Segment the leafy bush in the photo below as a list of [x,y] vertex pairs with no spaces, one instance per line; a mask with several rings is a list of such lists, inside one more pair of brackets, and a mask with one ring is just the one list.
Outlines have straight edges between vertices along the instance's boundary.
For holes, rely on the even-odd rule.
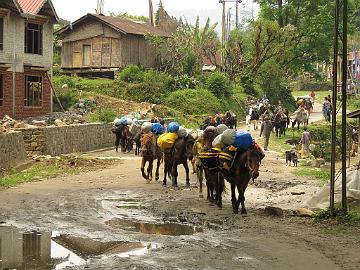
[[183,90],[179,90],[172,93],[165,99],[165,104],[173,108],[186,114],[194,115],[209,114],[214,114],[222,110],[220,102],[211,92],[205,89],[187,89]]
[[109,123],[113,122],[116,117],[117,117],[116,113],[112,110],[107,108],[101,108],[100,110],[95,113],[90,115],[89,117],[91,122],[98,122]]
[[169,75],[165,73],[161,72],[158,72],[154,70],[148,70],[144,72],[143,76],[143,80],[145,83],[149,83],[153,85],[157,85],[161,90],[162,93],[170,92],[174,90],[174,82],[173,78]]
[[255,97],[259,96],[259,94],[256,90],[255,88],[253,76],[249,73],[245,71],[244,71],[239,75],[239,79],[241,87],[244,89],[244,93],[245,93],[248,95]]
[[209,76],[206,81],[206,86],[216,97],[221,98],[221,97],[228,96],[227,97],[231,95],[231,87],[229,78],[223,73],[219,72],[215,72],[210,75]]
[[54,76],[53,79],[54,85],[57,87],[61,87],[66,84],[70,88],[74,88],[76,83],[76,77],[72,77],[64,75],[60,75],[58,76]]
[[163,96],[162,90],[159,86],[153,83],[146,82],[142,82],[144,83],[130,84],[128,85],[125,90],[124,95],[125,98],[133,101],[142,102],[146,102],[158,104],[162,103],[164,94]]
[[[58,96],[60,102],[65,111],[66,110],[67,110],[73,106],[78,100],[77,96],[74,92],[70,91],[67,91],[67,92]],[[61,111],[61,109],[55,96],[53,97],[54,111]]]
[[126,82],[133,83],[143,82],[143,78],[144,74],[143,70],[141,70],[139,66],[134,65],[130,65],[122,70],[119,74],[119,79]]
[[178,76],[174,77],[173,84],[173,88],[176,89],[194,89],[198,86],[198,82],[196,78],[186,75],[180,75],[182,76]]
[[311,80],[307,79],[303,79],[298,81],[294,84],[294,89],[298,91],[327,91],[332,89],[332,82],[330,81],[318,81],[313,79]]

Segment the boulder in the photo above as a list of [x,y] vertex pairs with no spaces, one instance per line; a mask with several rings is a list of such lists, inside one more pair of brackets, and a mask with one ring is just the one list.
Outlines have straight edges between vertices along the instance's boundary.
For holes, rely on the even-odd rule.
[[16,122],[13,127],[13,128],[18,129],[22,128],[26,128],[26,124],[22,122]]
[[9,122],[5,122],[4,124],[3,122],[3,126],[2,124],[3,128],[5,128],[7,130],[9,130],[11,127],[11,123]]
[[284,216],[283,215],[283,211],[282,209],[277,207],[268,206],[264,209],[264,213],[269,216],[280,217]]
[[58,119],[57,118],[54,122],[55,126],[56,126],[60,127],[65,125],[65,124],[62,120]]
[[294,214],[300,217],[312,217],[316,214],[314,212],[308,209],[304,208],[300,208],[296,210],[295,209]]
[[32,123],[33,125],[38,126],[46,126],[47,124],[45,120],[39,120],[41,121],[37,120],[33,120]]

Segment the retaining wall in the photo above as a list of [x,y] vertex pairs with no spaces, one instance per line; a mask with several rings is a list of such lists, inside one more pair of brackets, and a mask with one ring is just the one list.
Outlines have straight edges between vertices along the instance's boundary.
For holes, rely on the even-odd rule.
[[0,168],[8,168],[27,160],[27,156],[42,155],[49,155],[54,156],[78,152],[86,152],[96,150],[113,146],[115,138],[111,131],[111,124],[81,124],[76,125],[57,127],[44,127],[25,129],[20,129],[15,132],[3,134],[0,134]]
[[27,154],[25,150],[24,145],[23,136],[21,132],[10,132],[12,133],[0,134],[0,169],[6,169],[24,162],[27,160]]
[[105,148],[114,145],[114,136],[111,131],[111,125],[107,124],[87,124],[83,125],[79,124],[80,125],[74,125],[58,127],[48,127],[29,129],[23,129],[22,132],[24,137],[25,149],[29,155],[47,155],[56,156],[61,154],[65,154],[77,152],[85,152]]

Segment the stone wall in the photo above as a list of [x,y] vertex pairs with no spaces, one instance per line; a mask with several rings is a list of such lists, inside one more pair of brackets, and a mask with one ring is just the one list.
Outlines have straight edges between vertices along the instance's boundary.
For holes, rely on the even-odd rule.
[[0,134],[0,169],[5,169],[16,165],[26,161],[27,159],[27,155],[24,146],[23,136],[21,132],[11,132],[13,133]]
[[88,124],[82,125],[76,125],[57,127],[47,127],[28,129],[23,129],[22,131],[26,150],[29,155],[51,155],[53,156],[77,152],[85,152],[110,147],[114,145],[114,136],[111,131],[111,125],[107,124]]

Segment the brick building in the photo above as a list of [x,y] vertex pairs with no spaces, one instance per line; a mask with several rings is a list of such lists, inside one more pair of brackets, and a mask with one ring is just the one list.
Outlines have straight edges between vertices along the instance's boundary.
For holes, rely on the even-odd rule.
[[51,0],[0,0],[0,118],[7,114],[18,119],[45,114],[52,111],[52,93],[50,80],[52,72],[53,54],[53,24],[57,22],[58,18]]

